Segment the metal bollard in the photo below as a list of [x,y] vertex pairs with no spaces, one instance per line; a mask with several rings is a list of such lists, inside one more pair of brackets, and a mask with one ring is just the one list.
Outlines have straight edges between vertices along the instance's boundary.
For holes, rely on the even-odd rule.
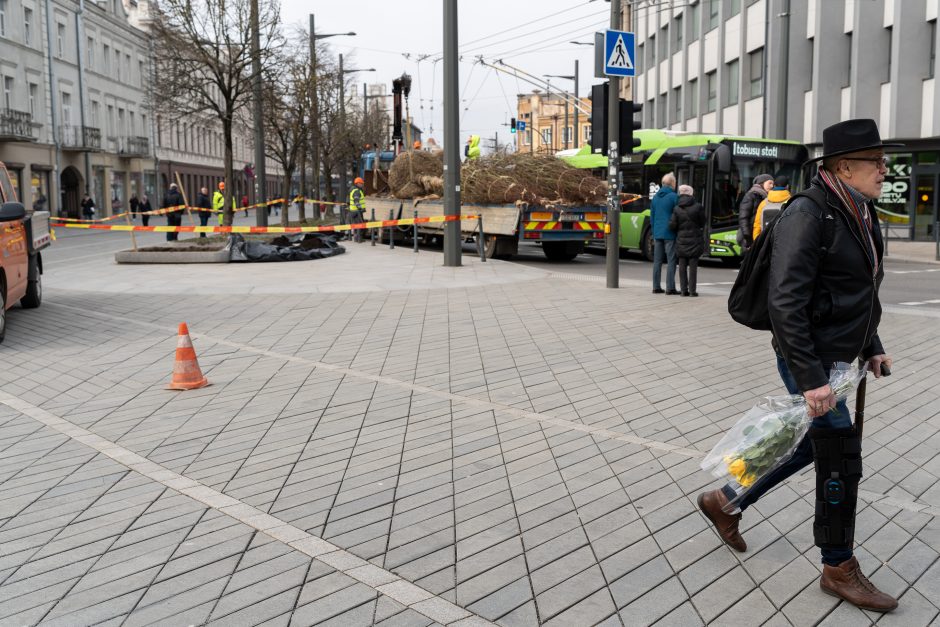
[[[374,227],[370,229],[371,246],[375,247],[376,243],[376,232]],[[371,222],[375,222],[375,210],[373,207],[371,210]]]
[[414,217],[415,221],[413,225],[413,244],[414,248],[413,253],[419,253],[418,242],[418,227],[416,221],[418,217],[418,212],[416,209],[414,212]]
[[935,260],[940,261],[940,221],[936,221],[934,225],[935,251]]
[[477,238],[479,243],[478,246],[480,257],[482,262],[486,262],[484,243],[483,225],[482,222],[482,214],[477,216],[478,226],[478,234]]
[[[394,250],[394,227],[389,226],[388,230],[389,244],[389,248]],[[390,221],[394,220],[394,210],[389,210],[389,219]]]

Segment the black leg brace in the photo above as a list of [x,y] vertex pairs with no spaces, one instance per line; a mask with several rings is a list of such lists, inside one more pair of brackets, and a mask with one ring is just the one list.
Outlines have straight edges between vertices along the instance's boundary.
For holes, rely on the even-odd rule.
[[853,428],[833,429],[811,428],[809,432],[813,449],[816,474],[816,508],[814,526],[814,537],[816,546],[826,549],[852,549],[854,542],[854,528],[858,485],[862,474],[861,439]]

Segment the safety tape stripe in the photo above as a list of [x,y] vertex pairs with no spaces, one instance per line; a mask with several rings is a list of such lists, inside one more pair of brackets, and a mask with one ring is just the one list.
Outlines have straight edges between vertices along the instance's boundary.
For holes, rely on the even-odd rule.
[[267,233],[290,233],[335,232],[399,226],[409,226],[418,224],[448,222],[479,219],[477,215],[464,215],[460,216],[436,216],[367,222],[358,224],[300,227],[216,226],[155,226],[88,224],[76,224],[59,222],[57,217],[52,220],[53,227],[99,230],[169,233],[167,232],[188,233],[244,233],[248,234]]

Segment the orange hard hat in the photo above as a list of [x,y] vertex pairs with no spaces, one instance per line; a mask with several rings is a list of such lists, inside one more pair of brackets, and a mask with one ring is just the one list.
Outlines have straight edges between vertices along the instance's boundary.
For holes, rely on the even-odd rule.
[[353,182],[355,186],[356,185],[364,185],[364,180],[360,177],[356,177]]
[[221,190],[223,190],[225,189],[225,185],[224,181],[220,181],[218,184],[218,188]]
[[413,148],[415,149],[419,149],[423,146],[422,145],[420,140],[416,140],[413,145]]

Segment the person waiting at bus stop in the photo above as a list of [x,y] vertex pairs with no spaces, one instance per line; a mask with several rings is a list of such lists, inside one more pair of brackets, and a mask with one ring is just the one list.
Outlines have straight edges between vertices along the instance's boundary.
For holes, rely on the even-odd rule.
[[773,178],[770,174],[759,174],[753,180],[752,186],[744,195],[739,205],[739,229],[736,240],[745,252],[753,245],[753,225],[757,208],[766,198],[774,183]]
[[688,185],[680,185],[677,204],[673,211],[670,227],[676,234],[676,255],[678,259],[678,266],[681,294],[685,297],[697,297],[697,273],[698,259],[704,252],[704,230],[705,218],[703,206],[693,198],[694,189]]
[[[353,182],[353,187],[350,192],[348,201],[347,224],[358,224],[364,221],[365,204],[364,181],[361,177],[356,177]],[[357,229],[354,236],[356,241],[361,243],[362,239],[362,233],[361,229]],[[349,234],[349,239],[353,238],[353,234]]]
[[675,288],[675,278],[677,259],[675,246],[676,242],[676,234],[669,226],[678,198],[675,190],[676,186],[676,178],[672,171],[663,176],[661,186],[651,201],[650,218],[654,243],[653,278],[653,294],[665,293],[661,286],[661,265],[667,260],[666,295],[672,295],[680,294]]

